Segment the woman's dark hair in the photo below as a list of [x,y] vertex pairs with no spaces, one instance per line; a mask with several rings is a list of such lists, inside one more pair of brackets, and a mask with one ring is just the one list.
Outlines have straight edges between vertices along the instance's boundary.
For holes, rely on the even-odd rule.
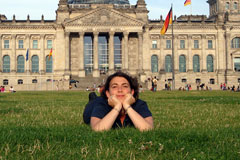
[[109,91],[110,83],[113,78],[118,77],[122,77],[124,78],[129,82],[131,90],[133,89],[134,90],[134,94],[133,97],[137,100],[139,96],[139,88],[138,88],[139,86],[137,78],[134,78],[125,73],[124,73],[120,71],[117,72],[113,74],[108,77],[104,86],[104,88],[102,92],[101,91],[101,96],[105,98],[106,99],[107,99],[106,92],[107,91]]

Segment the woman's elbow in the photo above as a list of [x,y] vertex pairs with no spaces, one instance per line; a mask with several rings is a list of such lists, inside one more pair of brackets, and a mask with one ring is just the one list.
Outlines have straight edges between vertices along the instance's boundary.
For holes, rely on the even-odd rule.
[[110,129],[102,128],[101,128],[97,126],[93,126],[91,127],[93,131],[98,132],[108,131]]

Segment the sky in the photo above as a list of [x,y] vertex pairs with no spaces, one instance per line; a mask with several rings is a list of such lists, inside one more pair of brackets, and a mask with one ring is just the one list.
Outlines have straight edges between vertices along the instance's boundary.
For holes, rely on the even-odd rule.
[[[56,19],[56,15],[55,11],[57,10],[58,6],[59,0],[0,0],[0,14],[4,14],[6,16],[8,20],[11,20],[14,14],[17,20],[26,20],[28,14],[30,15],[30,19],[33,20],[40,20],[42,15],[44,15],[44,19],[47,20],[54,20]],[[184,4],[185,0],[145,0],[146,4],[147,4],[147,8],[149,11],[149,19],[153,20],[158,19],[160,19],[160,15],[162,15],[164,20],[171,6],[172,3],[173,5],[173,14],[177,16],[189,14],[198,15],[209,15],[209,6],[206,1],[208,0],[192,0],[192,5],[191,5],[184,7]],[[131,5],[135,5],[137,1],[138,0],[129,0],[129,1]]]

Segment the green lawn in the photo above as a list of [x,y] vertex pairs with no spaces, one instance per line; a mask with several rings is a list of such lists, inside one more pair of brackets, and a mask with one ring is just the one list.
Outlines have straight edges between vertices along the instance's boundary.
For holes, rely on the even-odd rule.
[[93,160],[97,159],[146,160],[181,160],[185,159],[190,160],[236,160],[240,159],[240,93],[235,93],[227,91],[198,91],[185,92],[179,91],[169,92],[163,91],[155,93],[149,92],[141,93],[140,98],[148,102],[149,107],[153,114],[155,126],[155,130],[142,133],[133,128],[116,129],[111,131],[98,133],[91,131],[91,128],[83,123],[82,116],[83,110],[88,98],[88,92],[75,92],[28,92],[6,93],[0,93],[0,159],[47,159],[51,160],[56,159],[84,159]]

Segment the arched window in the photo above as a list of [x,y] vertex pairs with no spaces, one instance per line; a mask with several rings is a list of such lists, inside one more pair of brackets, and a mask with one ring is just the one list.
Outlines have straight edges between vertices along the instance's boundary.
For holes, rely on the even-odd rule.
[[7,55],[3,57],[3,72],[5,73],[9,73],[10,71],[10,56]]
[[231,44],[232,48],[240,48],[240,38],[239,37],[235,37],[237,38],[232,39]]
[[236,72],[240,72],[240,57],[236,57],[235,59],[234,57],[234,69]]
[[121,47],[122,49],[121,45],[122,37],[120,35],[116,35],[115,37],[114,35],[114,69],[117,70],[121,70],[122,68],[122,51]]
[[226,7],[225,5],[226,10],[229,10],[230,8],[230,3],[228,2],[226,2]]
[[186,72],[186,59],[184,55],[180,55],[182,56],[179,56],[179,72]]
[[33,55],[35,56],[32,56],[32,72],[35,73],[39,72],[39,59],[37,55]]
[[234,2],[234,10],[237,10],[238,8],[238,3],[236,2]]
[[19,57],[18,55],[17,62],[17,72],[20,73],[24,73],[24,67],[25,61],[24,56],[20,55]]
[[153,73],[157,73],[158,71],[158,59],[157,55],[152,55],[151,58],[151,70]]
[[213,72],[214,70],[213,60],[213,56],[212,55],[208,55],[207,58],[207,71],[209,72]]
[[91,74],[93,69],[93,36],[91,35],[87,35],[85,36],[84,37],[84,65],[85,73],[87,74]]
[[49,59],[49,56],[47,56],[46,59],[46,73],[52,73],[53,71],[53,64],[52,57],[51,55]]
[[172,59],[170,55],[167,55],[165,58],[165,72],[172,72]]
[[193,58],[193,71],[196,72],[200,72],[200,63],[199,56],[198,55],[194,55]]
[[105,35],[100,35],[98,38],[98,58],[99,66],[100,74],[104,74],[108,72],[109,66],[108,67],[109,62],[108,47],[108,37]]

